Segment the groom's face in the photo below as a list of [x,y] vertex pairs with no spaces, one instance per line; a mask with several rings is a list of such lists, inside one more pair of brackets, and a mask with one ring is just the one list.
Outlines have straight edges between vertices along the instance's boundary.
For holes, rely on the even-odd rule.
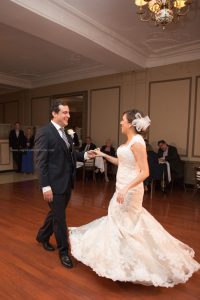
[[62,127],[64,127],[68,125],[68,121],[70,117],[69,108],[67,105],[59,105],[59,112],[57,113],[53,112],[53,121]]

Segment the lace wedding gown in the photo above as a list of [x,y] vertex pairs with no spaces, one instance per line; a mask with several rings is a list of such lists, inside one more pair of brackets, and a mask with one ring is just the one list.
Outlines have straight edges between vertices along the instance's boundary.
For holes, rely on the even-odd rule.
[[136,142],[144,144],[143,138],[139,135],[135,135],[129,144],[120,146],[117,151],[119,162],[117,175],[116,190],[110,202],[108,210],[108,215],[80,227],[70,227],[70,233],[71,251],[73,256],[78,260],[90,267],[100,276],[106,277],[113,280],[126,281],[148,285],[167,287],[171,287],[176,284],[186,282],[192,273],[200,269],[200,265],[193,259],[194,251],[188,246],[170,235],[154,218],[146,209],[142,207],[143,195],[143,183],[141,183],[128,192],[123,204],[119,204],[116,200],[117,191],[125,186],[132,181],[137,176],[139,169],[130,148]]

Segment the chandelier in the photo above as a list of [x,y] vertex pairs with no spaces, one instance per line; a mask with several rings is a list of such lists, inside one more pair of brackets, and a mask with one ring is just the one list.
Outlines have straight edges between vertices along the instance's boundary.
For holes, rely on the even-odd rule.
[[153,21],[156,25],[160,25],[164,30],[166,26],[167,25],[172,22],[177,23],[179,21],[180,17],[184,16],[188,13],[190,9],[190,5],[191,5],[193,1],[191,0],[135,0],[135,3],[137,7],[138,5],[138,9],[137,13],[141,21]]

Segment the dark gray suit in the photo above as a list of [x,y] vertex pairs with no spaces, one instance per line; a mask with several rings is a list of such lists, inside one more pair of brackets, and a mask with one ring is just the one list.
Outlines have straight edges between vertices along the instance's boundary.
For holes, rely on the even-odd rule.
[[53,124],[49,123],[48,125],[40,129],[37,134],[35,140],[35,165],[38,172],[41,187],[51,186],[53,194],[53,202],[49,203],[50,210],[43,224],[38,233],[37,238],[42,242],[49,241],[51,235],[54,233],[56,239],[59,252],[61,256],[67,254],[68,248],[67,232],[66,215],[65,210],[70,199],[72,189],[74,185],[76,166],[76,160],[83,161],[84,159],[84,154],[74,150],[73,143],[71,137],[67,135],[70,145],[69,149],[66,144]]

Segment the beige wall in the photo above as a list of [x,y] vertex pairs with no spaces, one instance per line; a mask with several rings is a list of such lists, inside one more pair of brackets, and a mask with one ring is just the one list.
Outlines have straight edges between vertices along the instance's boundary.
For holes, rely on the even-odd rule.
[[[200,61],[192,61],[192,62],[176,64],[148,69],[137,73],[132,72],[117,74],[73,82],[59,84],[52,86],[44,87],[18,93],[5,95],[0,97],[0,109],[3,102],[17,100],[19,108],[19,119],[22,123],[36,125],[31,122],[37,122],[37,118],[43,122],[46,117],[48,99],[56,95],[82,91],[88,91],[88,101],[87,116],[88,114],[87,134],[91,134],[93,139],[98,145],[103,144],[108,135],[112,135],[111,137],[115,143],[124,141],[119,131],[119,124],[122,112],[129,108],[137,108],[145,113],[149,113],[152,120],[152,124],[149,133],[149,141],[156,147],[156,143],[158,139],[164,139],[170,144],[177,146],[179,152],[184,160],[195,161],[200,161],[200,143],[199,139],[200,123]],[[43,109],[38,113],[38,108],[31,99],[39,99],[38,102],[45,107],[45,112],[43,116]],[[111,122],[113,118],[113,125]]]
[[161,139],[165,139],[168,143],[176,146],[179,150],[180,155],[186,157],[188,156],[189,134],[190,107],[191,105],[191,78],[187,78],[185,79],[175,79],[164,81],[150,82],[149,95],[149,113],[151,117],[153,124],[156,124],[156,126],[152,126],[149,135],[149,139],[154,149],[157,145],[157,141]]
[[39,97],[37,98],[32,98],[31,101],[31,121],[30,123],[35,126],[43,126],[47,123],[49,122],[50,116],[50,97]]
[[109,88],[92,90],[90,96],[90,126],[89,130],[92,138],[97,146],[100,147],[104,144],[107,138],[112,139],[114,145],[118,145],[119,131],[118,133],[119,123],[120,99],[120,87],[111,87]]

